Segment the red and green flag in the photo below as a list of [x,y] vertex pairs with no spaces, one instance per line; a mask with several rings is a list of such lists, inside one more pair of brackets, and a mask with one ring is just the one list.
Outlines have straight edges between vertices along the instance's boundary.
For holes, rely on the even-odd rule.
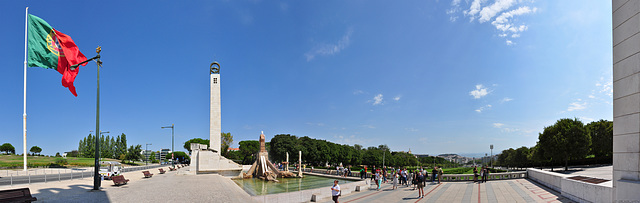
[[[79,67],[72,69],[70,67],[88,59],[81,53],[71,37],[56,30],[50,26],[47,22],[36,16],[29,14],[28,17],[28,67],[39,67],[57,70],[62,75],[62,85],[70,90],[73,95],[77,97],[77,94],[73,83],[79,71]],[[86,63],[81,65],[86,65]]]

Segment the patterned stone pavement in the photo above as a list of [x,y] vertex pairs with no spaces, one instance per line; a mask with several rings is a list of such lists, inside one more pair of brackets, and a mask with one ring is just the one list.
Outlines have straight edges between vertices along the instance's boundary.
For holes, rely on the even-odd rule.
[[[499,180],[489,181],[481,184],[469,182],[444,182],[440,184],[432,183],[427,184],[424,189],[425,195],[423,198],[418,198],[418,191],[406,186],[398,186],[397,190],[392,190],[392,185],[389,183],[385,183],[380,191],[375,190],[375,183],[369,188],[365,188],[360,192],[355,192],[338,198],[340,203],[361,202],[444,202],[474,202],[483,203],[487,202],[491,203],[496,202],[543,202],[547,203],[554,202],[573,202],[563,197],[558,193],[537,183],[527,179],[512,179],[510,180]],[[327,198],[320,202],[332,202],[332,200]]]

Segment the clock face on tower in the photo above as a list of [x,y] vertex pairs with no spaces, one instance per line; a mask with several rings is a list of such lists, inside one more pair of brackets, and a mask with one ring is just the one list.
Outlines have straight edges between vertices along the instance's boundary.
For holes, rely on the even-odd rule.
[[219,74],[220,68],[220,64],[216,62],[213,62],[210,66],[210,74]]

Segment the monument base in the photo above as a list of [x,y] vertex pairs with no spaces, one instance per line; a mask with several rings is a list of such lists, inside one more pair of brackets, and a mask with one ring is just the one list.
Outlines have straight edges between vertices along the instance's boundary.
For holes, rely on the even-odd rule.
[[208,149],[206,145],[191,143],[192,152],[191,155],[191,174],[218,174],[223,176],[232,177],[241,177],[242,166],[222,156],[218,153],[212,150]]
[[615,193],[615,201],[624,202],[632,202],[640,200],[640,194],[637,192],[640,191],[640,181],[638,181],[621,179],[616,181],[618,182],[614,183],[616,184]]

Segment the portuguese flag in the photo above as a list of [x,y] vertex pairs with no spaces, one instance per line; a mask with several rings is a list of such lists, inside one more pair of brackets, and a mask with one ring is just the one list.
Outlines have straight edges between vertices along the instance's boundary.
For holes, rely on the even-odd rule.
[[[76,45],[70,37],[51,27],[47,22],[36,16],[29,14],[28,17],[28,67],[39,67],[57,70],[62,75],[62,86],[69,88],[72,94],[77,97],[77,94],[73,83],[79,71],[79,67],[72,69],[70,67],[88,59],[81,53]],[[83,66],[87,64],[84,62]]]

